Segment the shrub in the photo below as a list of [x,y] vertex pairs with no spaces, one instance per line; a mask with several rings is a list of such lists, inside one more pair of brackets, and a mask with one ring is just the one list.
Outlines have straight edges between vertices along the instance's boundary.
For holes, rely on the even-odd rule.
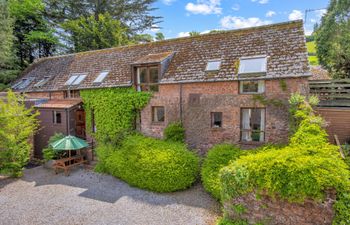
[[175,123],[170,123],[164,130],[164,132],[165,140],[170,141],[180,142],[184,142],[185,138],[185,130],[181,123],[179,122],[173,122]]
[[100,146],[97,151],[99,155],[104,159],[101,163],[105,163],[105,165],[99,165],[97,169],[108,173],[125,181],[133,186],[157,192],[170,192],[185,189],[192,185],[195,180],[196,180],[199,168],[199,162],[198,158],[194,153],[187,150],[184,144],[180,143],[164,141],[142,136],[138,134],[127,136],[119,147],[108,145]]
[[201,175],[204,188],[210,193],[218,200],[220,200],[221,194],[221,186],[220,182],[219,173],[220,169],[228,165],[231,160],[236,159],[242,155],[242,151],[237,147],[233,145],[227,144],[221,144],[215,146],[209,150],[207,155],[203,163],[201,171]]
[[48,161],[54,159],[60,158],[61,153],[57,151],[54,151],[54,150],[51,145],[53,143],[65,137],[64,136],[62,133],[55,133],[54,135],[50,137],[47,148],[43,149],[43,157],[44,161]]

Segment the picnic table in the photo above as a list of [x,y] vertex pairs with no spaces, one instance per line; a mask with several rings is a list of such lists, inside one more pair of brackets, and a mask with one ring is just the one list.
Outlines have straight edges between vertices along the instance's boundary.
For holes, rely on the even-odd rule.
[[70,168],[80,165],[88,163],[87,162],[82,155],[75,155],[77,156],[73,156],[66,158],[59,159],[54,162],[53,166],[55,170],[55,174],[58,174],[59,169],[63,169],[66,176],[68,176],[70,173]]

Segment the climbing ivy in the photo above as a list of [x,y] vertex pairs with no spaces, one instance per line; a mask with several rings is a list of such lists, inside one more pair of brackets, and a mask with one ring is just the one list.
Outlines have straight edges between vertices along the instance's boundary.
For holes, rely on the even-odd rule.
[[265,96],[261,94],[256,94],[258,95],[253,95],[253,99],[254,103],[258,103],[257,102],[265,106],[268,106],[281,107],[285,106],[284,102],[282,100],[278,99],[269,99],[265,97]]
[[[151,93],[142,92],[138,92],[132,88],[110,88],[108,89],[98,89],[82,90],[80,93],[84,103],[84,108],[86,112],[86,118],[87,132],[97,140],[98,142],[103,143],[114,141],[125,131],[133,130],[134,122],[138,112],[148,103],[151,96]],[[92,133],[92,124],[93,120],[95,125],[96,131]]]

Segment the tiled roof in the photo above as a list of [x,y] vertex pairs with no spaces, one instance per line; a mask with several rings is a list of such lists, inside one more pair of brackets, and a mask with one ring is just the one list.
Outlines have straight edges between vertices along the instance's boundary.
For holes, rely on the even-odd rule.
[[35,105],[36,108],[61,108],[63,109],[70,108],[77,105],[81,103],[83,101],[80,99],[66,99],[64,100],[49,100],[46,102],[39,104]]
[[[237,67],[240,57],[267,55],[267,72],[265,77],[269,79],[273,78],[309,76],[309,71],[306,46],[302,21],[290,22],[243,29],[183,38],[172,39],[163,41],[85,52],[41,59],[34,63],[23,73],[23,77],[31,77],[35,78],[24,91],[67,90],[65,83],[72,73],[88,73],[86,79],[78,85],[70,88],[75,89],[126,86],[131,85],[132,77],[132,65],[140,62],[144,63],[163,60],[174,53],[167,68],[164,72],[160,83],[220,81],[233,80],[238,79],[237,72]],[[209,73],[205,71],[207,61],[214,59],[221,59],[221,66],[219,71]],[[101,84],[95,86],[93,82],[100,72],[106,70],[111,71]],[[51,77],[49,81],[40,87],[33,86],[46,76]]]
[[308,79],[311,80],[327,80],[331,79],[329,74],[327,70],[324,69],[320,66],[311,66],[311,68],[310,68],[312,76]]

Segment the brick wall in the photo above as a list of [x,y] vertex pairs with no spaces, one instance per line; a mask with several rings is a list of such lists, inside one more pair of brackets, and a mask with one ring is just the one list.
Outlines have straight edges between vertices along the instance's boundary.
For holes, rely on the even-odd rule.
[[[239,93],[239,81],[233,81],[231,82],[192,83],[182,84],[168,84],[160,85],[160,89],[151,100],[147,107],[144,108],[141,113],[141,130],[144,134],[155,137],[162,137],[164,129],[169,122],[180,121],[182,116],[182,120],[186,130],[186,140],[190,147],[205,150],[214,144],[223,142],[236,143],[240,143],[241,108],[248,107],[261,107],[266,108],[265,135],[265,141],[277,143],[288,141],[288,111],[287,107],[283,107],[265,106],[253,100],[253,95]],[[291,93],[296,92],[307,93],[307,79],[303,78],[286,79],[287,90],[282,90],[281,84],[280,80],[267,80],[265,83],[265,94],[267,99],[279,99],[286,103]],[[165,123],[152,123],[152,106],[165,106]],[[211,128],[211,112],[223,112],[223,121],[222,128]],[[193,103],[193,98],[197,99]],[[182,110],[179,108],[182,104]],[[180,98],[182,103],[180,105]]]
[[[290,203],[284,200],[277,198],[272,198],[262,194],[258,199],[254,193],[250,193],[225,202],[224,203],[224,209],[230,219],[240,219],[247,220],[251,224],[262,222],[265,224],[276,225],[280,224],[289,225],[328,225],[332,224],[333,216],[334,218],[333,204],[336,198],[334,192],[328,192],[324,201],[320,202],[316,202],[310,199],[306,200],[302,203]],[[239,205],[244,207],[244,212],[240,213],[234,210],[234,205]]]
[[26,93],[26,97],[31,98],[39,98],[56,99],[64,99],[64,92],[62,91],[56,91],[52,92],[32,92]]

